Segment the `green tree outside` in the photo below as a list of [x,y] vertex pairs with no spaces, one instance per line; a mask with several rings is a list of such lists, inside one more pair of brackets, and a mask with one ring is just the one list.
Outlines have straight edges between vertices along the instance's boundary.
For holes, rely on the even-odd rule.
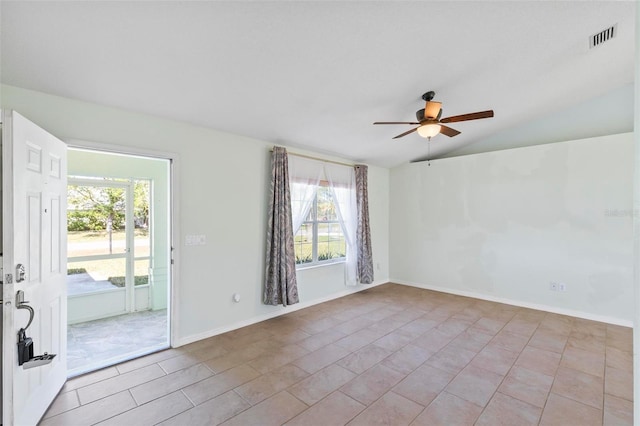
[[[68,202],[67,225],[69,232],[80,231],[106,231],[109,236],[109,253],[112,253],[113,233],[125,229],[126,188],[83,185],[68,185]],[[135,227],[148,228],[149,222],[149,198],[150,182],[139,180],[134,182],[134,221]]]

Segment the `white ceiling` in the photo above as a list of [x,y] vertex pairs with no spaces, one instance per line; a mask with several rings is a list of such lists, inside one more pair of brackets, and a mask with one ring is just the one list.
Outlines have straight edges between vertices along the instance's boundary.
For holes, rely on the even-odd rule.
[[[372,126],[373,121],[414,121],[416,111],[424,106],[419,96],[430,89],[436,91],[436,100],[443,102],[444,117],[493,108],[495,118],[451,125],[463,133],[451,139],[441,134],[431,141],[431,155],[442,156],[550,142],[562,138],[585,137],[582,125],[615,116],[618,122],[607,127],[611,132],[632,131],[633,119],[625,100],[633,90],[635,1],[528,2],[524,1],[418,2],[151,2],[22,2],[1,1],[1,80],[7,84],[183,121],[220,130],[387,167],[426,156],[427,141],[414,134],[395,141],[391,139],[409,126]],[[617,37],[590,51],[587,37],[617,23]]]

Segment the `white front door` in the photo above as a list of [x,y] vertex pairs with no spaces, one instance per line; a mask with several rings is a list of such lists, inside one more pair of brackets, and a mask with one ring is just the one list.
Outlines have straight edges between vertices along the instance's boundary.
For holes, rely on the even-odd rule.
[[[67,165],[65,144],[14,111],[2,111],[2,166],[3,290],[2,413],[2,424],[7,425],[33,425],[38,422],[66,380],[66,205]],[[25,333],[33,339],[35,356],[47,353],[57,355],[50,364],[27,369],[18,365],[17,346],[17,333],[29,321],[29,311],[16,307],[16,294],[21,289],[25,299],[35,312],[33,322]],[[18,265],[24,265],[24,279],[20,278],[16,270]]]

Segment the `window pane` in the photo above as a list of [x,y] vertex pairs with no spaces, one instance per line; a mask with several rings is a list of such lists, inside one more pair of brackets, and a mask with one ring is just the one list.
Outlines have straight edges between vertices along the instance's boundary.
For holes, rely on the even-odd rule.
[[332,253],[330,252],[329,239],[329,224],[325,223],[319,223],[318,226],[318,246],[317,244],[318,261],[322,261],[327,260],[332,258]]
[[333,255],[333,258],[342,258],[346,257],[346,240],[342,231],[342,228],[339,223],[331,223],[329,230],[329,247],[330,251]]
[[134,183],[134,253],[136,257],[145,257],[150,255],[150,180],[136,180]]
[[313,223],[303,223],[294,238],[294,245],[296,260],[296,264],[309,263],[313,261]]
[[139,285],[144,285],[149,284],[149,269],[150,259],[144,259],[142,260],[136,260],[134,263],[134,285],[138,286]]
[[332,193],[329,187],[318,187],[317,196],[317,215],[318,221],[334,221],[338,220],[333,199]]
[[112,254],[119,254],[125,252],[125,214],[126,192],[123,187],[106,187],[86,185],[68,185],[68,208],[67,212],[68,242],[68,258],[80,256]]
[[[294,216],[303,214],[301,213],[305,205],[305,200],[309,199],[312,196],[314,189],[313,185],[309,185],[301,183],[292,183],[290,187],[291,195],[291,199],[292,211]],[[311,208],[305,221],[313,221],[313,212]]]
[[346,243],[339,223],[334,222],[332,223],[318,223],[318,261],[328,260],[345,257],[346,249]]

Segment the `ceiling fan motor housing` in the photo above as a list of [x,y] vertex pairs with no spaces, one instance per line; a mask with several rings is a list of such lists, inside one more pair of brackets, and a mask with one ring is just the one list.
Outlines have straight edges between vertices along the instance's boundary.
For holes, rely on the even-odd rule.
[[427,102],[432,100],[434,98],[435,94],[435,92],[433,91],[428,91],[422,95],[422,99]]

